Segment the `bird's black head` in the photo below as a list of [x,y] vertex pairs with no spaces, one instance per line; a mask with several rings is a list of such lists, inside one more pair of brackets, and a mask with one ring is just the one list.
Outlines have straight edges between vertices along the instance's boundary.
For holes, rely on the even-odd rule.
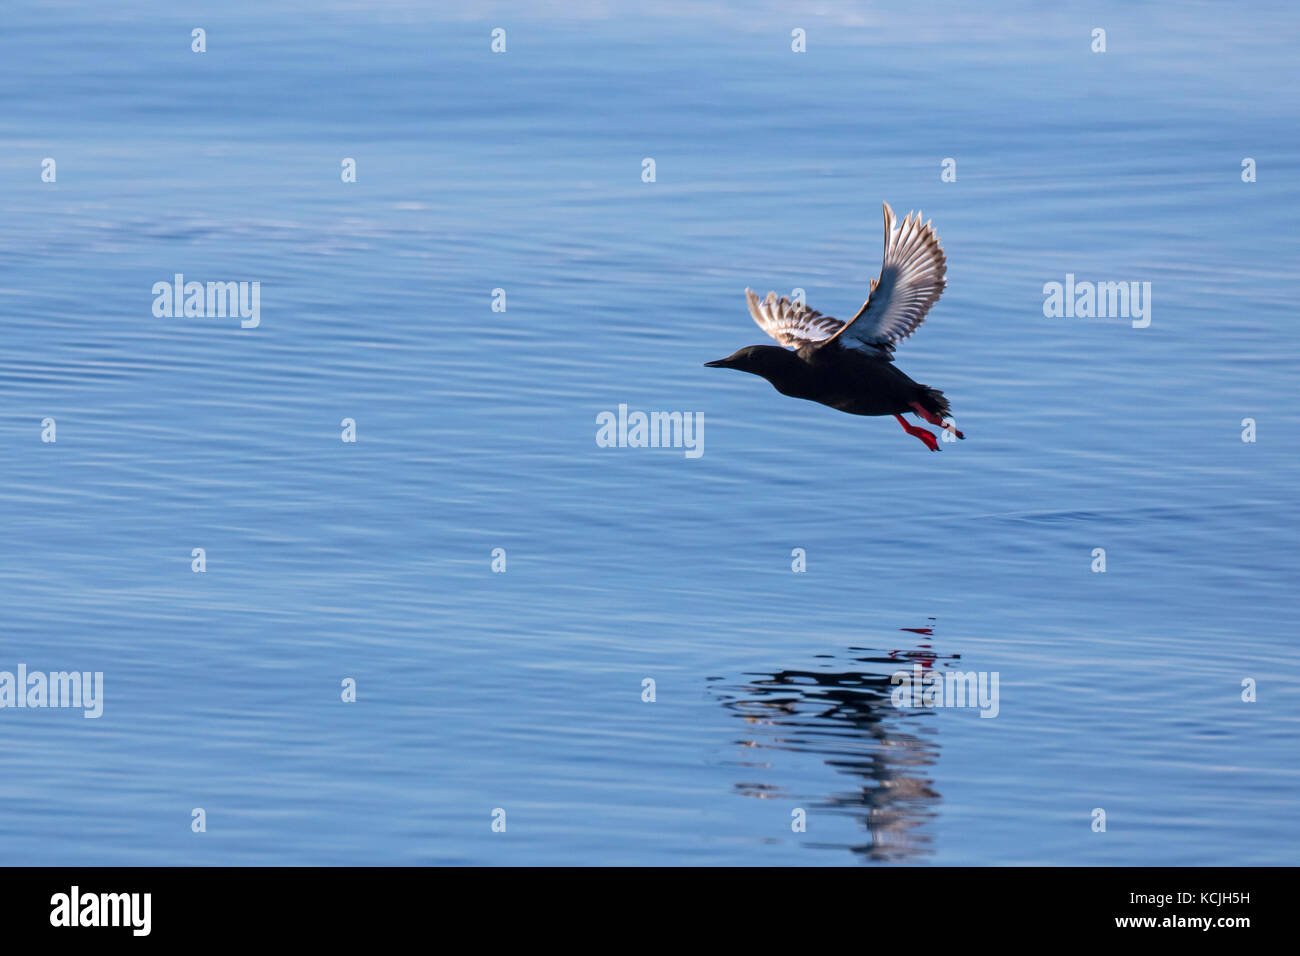
[[799,358],[792,352],[781,347],[760,345],[741,348],[729,357],[705,363],[706,367],[737,369],[771,379],[793,364],[799,363]]

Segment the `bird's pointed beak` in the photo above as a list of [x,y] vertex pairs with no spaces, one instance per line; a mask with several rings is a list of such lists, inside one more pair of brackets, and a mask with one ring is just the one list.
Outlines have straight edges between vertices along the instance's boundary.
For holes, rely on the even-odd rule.
[[721,359],[704,363],[704,367],[721,368],[725,368],[730,367],[729,360],[727,359]]

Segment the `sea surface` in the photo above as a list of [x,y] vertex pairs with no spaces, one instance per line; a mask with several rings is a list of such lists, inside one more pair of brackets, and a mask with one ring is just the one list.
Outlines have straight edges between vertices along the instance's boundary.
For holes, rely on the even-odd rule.
[[[1194,864],[1295,864],[1300,856],[1300,508],[1296,495],[1300,433],[1300,85],[1300,8],[1288,3],[819,5],[814,13],[751,5],[304,3],[18,3],[5,3],[0,48],[0,670],[102,672],[102,716],[78,708],[0,707],[0,860],[10,864]],[[850,318],[880,267],[883,202],[933,218],[949,258],[948,291],[896,357],[902,370],[946,392],[965,439],[930,453],[889,418],[857,418],[779,395],[760,379],[702,364],[761,341],[741,293],[801,290],[819,311]],[[1046,317],[1044,285],[1077,281],[1150,283],[1148,322],[1131,318]],[[155,315],[155,282],[259,282],[258,326],[235,317]],[[620,408],[704,416],[691,448],[600,447],[597,418]],[[895,673],[997,677],[992,708],[895,705]]]

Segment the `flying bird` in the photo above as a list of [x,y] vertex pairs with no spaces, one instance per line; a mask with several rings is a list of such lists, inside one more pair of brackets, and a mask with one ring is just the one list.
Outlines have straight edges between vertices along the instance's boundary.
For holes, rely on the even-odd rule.
[[750,313],[758,325],[782,346],[748,346],[723,359],[704,363],[707,367],[734,368],[764,377],[782,394],[820,403],[847,413],[866,416],[894,415],[907,433],[920,439],[932,452],[940,449],[935,434],[902,418],[911,411],[930,424],[951,430],[957,438],[964,439],[963,433],[951,425],[949,404],[942,392],[916,382],[893,364],[895,345],[916,331],[945,288],[946,258],[931,223],[910,212],[900,225],[888,203],[884,203],[884,256],[879,278],[872,280],[869,297],[854,317],[844,322],[771,292],[761,301],[748,287],[745,291]]

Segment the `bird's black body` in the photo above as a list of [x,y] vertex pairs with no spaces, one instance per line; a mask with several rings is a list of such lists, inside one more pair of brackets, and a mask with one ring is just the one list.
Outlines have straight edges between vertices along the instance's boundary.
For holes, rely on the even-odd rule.
[[866,416],[878,416],[914,412],[916,403],[940,420],[949,414],[948,404],[942,393],[914,381],[885,356],[841,346],[833,340],[824,344],[805,344],[795,352],[776,346],[749,346],[722,360],[706,363],[710,367],[734,368],[764,377],[781,394],[819,403],[850,414]]
[[761,376],[784,395],[816,402],[850,414],[865,416],[894,415],[906,432],[921,440],[930,450],[939,450],[935,434],[907,422],[901,415],[910,412],[945,430],[945,439],[965,437],[951,422],[948,402],[942,392],[916,382],[893,364],[894,346],[916,330],[945,288],[946,260],[937,234],[919,213],[907,215],[900,225],[887,203],[883,205],[885,232],[884,256],[879,277],[871,282],[871,291],[860,311],[844,322],[771,292],[762,301],[746,288],[749,311],[755,322],[782,346],[746,346],[725,359],[704,363],[710,367],[733,368]]

